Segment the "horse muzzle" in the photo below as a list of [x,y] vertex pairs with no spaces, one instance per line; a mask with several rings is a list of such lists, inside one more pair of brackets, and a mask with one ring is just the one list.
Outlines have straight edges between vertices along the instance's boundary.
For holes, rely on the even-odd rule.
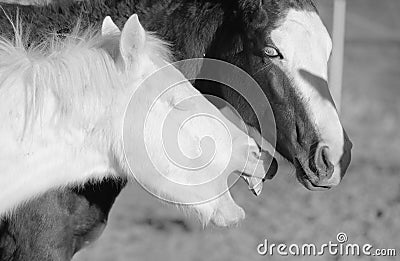
[[327,190],[340,184],[340,183],[346,172],[351,160],[351,154],[352,144],[345,134],[345,143],[340,161],[335,165],[329,160],[328,153],[329,147],[325,145],[320,146],[315,149],[313,154],[306,158],[308,160],[303,160],[299,157],[295,157],[294,164],[298,181],[308,189],[314,191],[320,191]]

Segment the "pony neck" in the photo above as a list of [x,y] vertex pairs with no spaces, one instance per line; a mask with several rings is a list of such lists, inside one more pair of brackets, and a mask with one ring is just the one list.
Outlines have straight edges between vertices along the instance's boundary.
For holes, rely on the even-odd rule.
[[[147,30],[155,31],[165,39],[173,43],[175,47],[174,57],[178,60],[194,58],[200,58],[211,55],[213,56],[222,50],[226,51],[227,44],[230,44],[232,37],[232,31],[235,26],[233,11],[230,1],[185,1],[185,4],[177,0],[166,1],[162,4],[156,3],[151,6],[138,5],[138,11],[142,10],[144,14],[141,18]],[[160,23],[167,23],[167,25],[160,25]]]

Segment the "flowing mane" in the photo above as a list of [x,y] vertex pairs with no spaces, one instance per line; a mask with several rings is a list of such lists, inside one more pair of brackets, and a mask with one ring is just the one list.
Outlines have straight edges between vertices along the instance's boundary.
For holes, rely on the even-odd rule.
[[[17,79],[22,79],[25,90],[25,119],[24,130],[33,124],[42,111],[45,93],[51,92],[56,101],[55,117],[60,121],[73,117],[75,113],[81,114],[88,110],[92,111],[97,109],[95,105],[103,105],[103,98],[108,98],[116,88],[123,88],[123,78],[116,62],[119,51],[120,34],[109,34],[103,37],[100,32],[92,27],[82,30],[78,24],[70,34],[62,35],[52,35],[38,43],[27,46],[28,38],[21,29],[22,25],[18,22],[14,29],[13,39],[0,37],[0,89],[17,86],[12,83]],[[167,43],[147,31],[145,52],[140,56],[147,56],[151,59],[160,58],[169,62],[172,57]],[[130,79],[138,78],[139,69],[129,74]],[[138,60],[137,65],[142,63]]]

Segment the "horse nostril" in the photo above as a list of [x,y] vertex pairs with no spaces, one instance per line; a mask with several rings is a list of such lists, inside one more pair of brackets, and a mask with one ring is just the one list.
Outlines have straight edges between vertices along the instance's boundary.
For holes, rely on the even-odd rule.
[[320,180],[326,179],[330,179],[334,171],[334,167],[332,163],[330,161],[328,157],[328,153],[329,147],[327,146],[321,146],[321,147],[317,149],[315,156],[315,163]]

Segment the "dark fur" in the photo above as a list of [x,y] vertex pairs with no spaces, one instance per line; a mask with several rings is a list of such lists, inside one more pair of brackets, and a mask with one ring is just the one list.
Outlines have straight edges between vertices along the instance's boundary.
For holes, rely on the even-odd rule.
[[121,189],[125,186],[126,180],[116,180],[108,179],[98,183],[87,183],[83,188],[74,188],[56,191],[51,191],[34,200],[22,206],[10,217],[2,219],[0,225],[0,260],[37,261],[66,260],[70,260],[75,252],[95,240],[100,236],[106,225],[109,211]]

